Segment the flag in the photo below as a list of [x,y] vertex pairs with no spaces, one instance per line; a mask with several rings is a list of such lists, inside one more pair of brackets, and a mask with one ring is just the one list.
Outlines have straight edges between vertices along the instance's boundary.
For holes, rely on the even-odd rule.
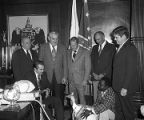
[[[79,33],[78,35],[79,39],[79,42],[80,46],[81,46],[89,50],[91,50],[92,46],[91,32],[90,27],[89,13],[88,8],[87,0],[83,0],[83,4],[80,17]],[[92,84],[87,84],[85,88],[85,92],[84,90],[85,95],[92,96],[93,94],[93,88]],[[92,101],[90,99],[85,101],[87,101],[87,104],[91,104],[88,102]]]
[[91,30],[90,29],[89,15],[88,8],[87,0],[83,0],[83,4],[84,2],[81,12],[80,21],[80,25],[79,25],[77,13],[76,0],[73,0],[72,9],[71,25],[70,34],[70,38],[73,37],[77,37],[79,38],[79,42],[80,46],[81,46],[89,50],[92,48]]
[[76,0],[73,0],[72,8],[72,12],[71,23],[70,36],[70,38],[74,37],[78,37],[79,30],[79,26],[77,13]]
[[[80,17],[80,24],[78,21],[77,11],[76,4],[76,0],[73,0],[72,9],[71,25],[70,34],[70,38],[73,37],[78,37],[79,39],[79,45],[89,50],[91,50],[92,46],[91,32],[90,27],[89,16],[88,7],[87,0],[83,0],[83,4]],[[85,92],[85,95],[92,95],[92,84],[88,84],[87,86],[86,84],[86,88],[84,92]]]
[[88,5],[87,0],[83,0],[84,4],[83,5],[81,14],[80,19],[79,36],[78,34],[79,40],[79,42],[81,46],[88,49],[89,51],[92,47],[92,41],[91,36],[90,21],[89,16]]

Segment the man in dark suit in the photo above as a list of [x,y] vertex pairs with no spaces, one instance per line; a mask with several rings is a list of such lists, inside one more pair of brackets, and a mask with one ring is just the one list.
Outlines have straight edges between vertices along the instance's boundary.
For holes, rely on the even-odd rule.
[[20,80],[24,80],[25,78],[26,73],[27,73],[33,70],[33,62],[34,62],[36,58],[33,56],[33,52],[30,50],[31,46],[31,40],[27,37],[23,37],[21,41],[21,45],[22,47],[14,52],[12,56],[12,67],[14,75],[14,77],[16,81]]
[[52,90],[54,94],[54,96],[60,97],[63,104],[64,98],[64,93],[65,85],[67,77],[67,62],[66,53],[66,49],[63,45],[58,42],[59,38],[59,34],[56,32],[51,32],[48,34],[48,38],[49,42],[42,45],[41,46],[40,48],[39,59],[40,60],[44,62],[45,70],[47,74],[48,79]]
[[[119,26],[113,30],[113,34],[116,41],[119,46],[117,50],[117,53],[115,54],[113,66],[113,87],[117,94],[116,101],[116,120],[133,120],[135,119],[134,106],[131,100],[133,93],[135,93],[136,92],[138,87],[137,72],[138,54],[138,52],[136,48],[133,43],[132,44],[129,38],[129,33],[127,28],[123,26]],[[123,109],[120,109],[121,108]]]
[[84,95],[84,91],[87,84],[87,82],[89,79],[89,77],[91,69],[91,65],[90,54],[88,50],[79,46],[79,39],[76,37],[72,37],[70,40],[70,45],[71,49],[68,52],[68,75],[70,92],[74,92],[74,96],[75,94],[77,103],[79,98],[81,104],[86,104],[85,98]]
[[[44,105],[45,103],[45,109],[49,117],[52,119],[52,116],[49,110],[49,105],[52,105],[54,107],[56,114],[56,120],[63,120],[64,118],[64,116],[62,104],[60,98],[55,97],[51,96],[48,95],[50,95],[50,91],[52,91],[48,88],[50,87],[49,84],[50,86],[48,79],[47,81],[47,76],[45,72],[44,71],[44,66],[43,62],[39,61],[37,61],[34,66],[34,70],[32,72],[28,72],[26,78],[27,79],[31,81],[35,86],[35,89],[38,90],[40,89],[42,91],[43,101],[42,101]],[[36,116],[37,118],[37,115]]]
[[116,49],[114,45],[109,43],[105,40],[105,36],[103,32],[101,31],[99,31],[94,34],[94,40],[96,44],[92,49],[91,55],[92,71],[92,75],[93,79],[92,77],[94,88],[94,101],[95,101],[97,97],[98,83],[101,78],[105,76],[109,78],[110,79],[111,79],[112,73],[112,63],[114,55],[116,51]]

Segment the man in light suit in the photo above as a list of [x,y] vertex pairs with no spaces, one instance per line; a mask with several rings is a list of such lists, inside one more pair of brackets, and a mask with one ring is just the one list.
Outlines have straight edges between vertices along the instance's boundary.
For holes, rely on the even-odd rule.
[[117,48],[117,53],[115,54],[113,66],[113,81],[112,85],[117,94],[116,99],[116,120],[134,120],[135,118],[134,107],[134,103],[131,101],[132,99],[133,94],[138,90],[137,70],[138,56],[138,52],[136,48],[129,38],[129,33],[127,28],[123,26],[119,26],[113,30],[113,34],[116,41],[119,46],[118,50]]
[[70,92],[74,92],[74,96],[75,95],[77,99],[77,101],[76,99],[77,103],[79,98],[81,104],[86,104],[85,101],[84,93],[84,89],[86,85],[89,78],[90,73],[91,69],[91,63],[89,51],[79,46],[79,39],[76,37],[74,37],[70,39],[70,45],[71,49],[68,52],[68,74],[69,84]]
[[111,81],[112,73],[112,63],[116,49],[114,45],[109,43],[105,40],[105,36],[103,32],[101,31],[97,31],[94,35],[94,40],[96,44],[92,49],[91,55],[92,71],[92,77],[94,89],[94,101],[95,101],[97,97],[98,85],[99,82],[101,78],[105,76],[109,78]]
[[16,81],[20,80],[24,80],[26,75],[26,73],[27,73],[33,70],[33,64],[35,60],[36,62],[36,57],[34,57],[33,51],[30,50],[31,46],[31,40],[27,37],[23,37],[21,41],[21,45],[22,47],[14,52],[12,56],[12,70],[13,68],[14,77]]
[[45,72],[46,70],[47,75],[50,85],[50,87],[54,94],[54,96],[60,97],[63,104],[64,98],[64,89],[67,77],[67,62],[66,53],[66,49],[61,43],[60,45],[59,38],[59,34],[56,32],[51,32],[48,34],[48,38],[49,42],[42,45],[41,46],[40,48],[39,59],[40,60],[44,62]]

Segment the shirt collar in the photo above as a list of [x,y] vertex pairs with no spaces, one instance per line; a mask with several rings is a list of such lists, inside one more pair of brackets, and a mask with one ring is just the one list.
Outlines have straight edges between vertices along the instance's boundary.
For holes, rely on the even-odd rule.
[[[53,47],[51,43],[49,43],[51,51],[53,50]],[[57,46],[58,45],[54,46],[54,47],[57,52]]]
[[38,81],[38,74],[35,70],[34,72],[35,74]]
[[108,90],[109,89],[108,87],[105,91],[101,91],[102,96],[104,96]]
[[[101,45],[101,49],[103,49],[106,44],[106,39]],[[100,50],[100,46],[99,44],[99,48]]]
[[30,50],[27,50],[26,49],[22,47],[22,48],[27,55],[27,51],[30,53]]
[[125,42],[118,47],[117,52],[119,51],[128,40],[128,38]]

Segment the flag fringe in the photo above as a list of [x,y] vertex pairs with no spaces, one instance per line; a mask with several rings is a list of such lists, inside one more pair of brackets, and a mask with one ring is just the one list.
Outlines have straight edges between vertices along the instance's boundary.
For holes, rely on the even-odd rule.
[[79,34],[78,37],[79,37],[85,40],[85,41],[89,41],[87,38]]
[[88,48],[84,46],[81,44],[78,45],[88,50],[91,50],[91,47]]

